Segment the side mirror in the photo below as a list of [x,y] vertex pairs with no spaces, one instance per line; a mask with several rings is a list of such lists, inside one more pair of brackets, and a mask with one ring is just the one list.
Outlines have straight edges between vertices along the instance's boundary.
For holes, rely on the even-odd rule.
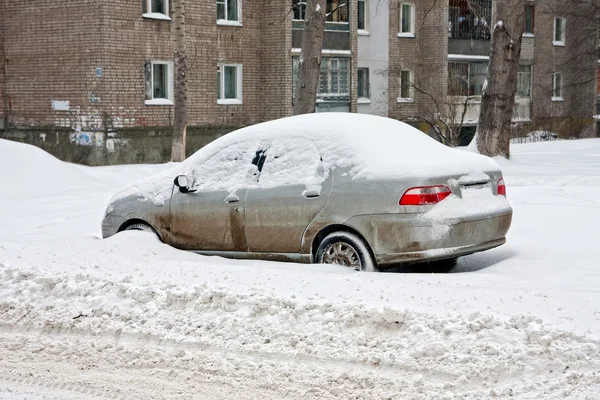
[[190,179],[185,175],[180,175],[176,177],[174,181],[174,185],[178,187],[181,193],[185,193],[194,192],[194,190],[191,190],[190,187],[192,183]]

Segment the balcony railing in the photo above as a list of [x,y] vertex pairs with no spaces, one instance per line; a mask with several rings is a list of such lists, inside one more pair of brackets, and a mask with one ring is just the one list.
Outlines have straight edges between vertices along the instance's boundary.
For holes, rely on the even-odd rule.
[[456,39],[490,40],[491,34],[491,26],[492,0],[450,0],[449,7],[449,39]]

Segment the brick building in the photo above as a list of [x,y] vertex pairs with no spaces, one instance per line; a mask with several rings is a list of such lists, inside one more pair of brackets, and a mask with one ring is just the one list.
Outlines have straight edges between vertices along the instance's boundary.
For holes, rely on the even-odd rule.
[[[170,0],[81,0],[76,2],[65,0],[3,0],[0,5],[0,136],[36,144],[64,159],[91,164],[164,161],[169,158],[171,125],[173,118],[173,44]],[[490,44],[489,29],[494,10],[492,0],[469,0],[478,7],[475,13],[465,5],[467,0],[328,0],[328,12],[317,110],[374,113],[400,119],[408,119],[432,110],[432,98],[460,102],[469,99],[464,126],[475,126],[478,114],[478,100],[485,77]],[[198,0],[186,2],[186,13],[189,72],[189,109],[188,147],[189,153],[224,133],[235,128],[292,114],[294,73],[301,41],[304,11],[299,0]],[[588,26],[575,20],[586,12],[563,14],[560,0],[540,0],[528,2],[528,24],[523,46],[515,121],[555,128],[566,134],[585,134],[591,127],[595,104],[595,74],[598,68],[596,35],[580,27]]]
[[[491,27],[494,16],[496,2],[491,0],[448,0],[441,2],[433,0],[408,1],[400,0],[358,0],[366,5],[368,21],[366,29],[358,31],[358,70],[369,76],[371,84],[368,98],[359,96],[359,112],[383,114],[398,119],[419,121],[418,117],[426,118],[435,114],[452,114],[445,119],[464,127],[460,140],[464,145],[473,135],[479,116],[481,96],[487,72],[491,42]],[[526,0],[525,23],[513,121],[524,130],[549,129],[567,136],[589,136],[594,134],[594,117],[597,99],[594,78],[600,58],[598,52],[600,41],[597,34],[599,4],[570,0],[568,8],[563,0]]]

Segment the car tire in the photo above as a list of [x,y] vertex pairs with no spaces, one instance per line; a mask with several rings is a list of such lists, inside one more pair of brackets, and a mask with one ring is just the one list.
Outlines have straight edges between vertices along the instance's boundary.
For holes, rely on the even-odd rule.
[[335,232],[328,235],[322,240],[317,249],[315,256],[315,263],[345,265],[353,268],[358,271],[376,272],[377,268],[374,259],[365,242],[356,235],[349,232]]
[[144,223],[135,223],[128,226],[123,230],[126,231],[142,231],[152,233],[156,235],[156,233],[153,228],[149,225]]

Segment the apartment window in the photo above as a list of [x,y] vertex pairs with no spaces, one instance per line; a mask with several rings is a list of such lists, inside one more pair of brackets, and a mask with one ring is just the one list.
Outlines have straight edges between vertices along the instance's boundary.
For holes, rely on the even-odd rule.
[[358,68],[358,96],[359,100],[364,98],[365,100],[370,98],[370,90],[369,69],[367,68]]
[[145,105],[172,105],[173,95],[173,66],[172,62],[164,61],[149,61],[145,63]]
[[490,40],[491,36],[491,32],[490,27],[492,11],[492,0],[449,0],[449,38],[454,39],[461,39]]
[[523,98],[531,98],[531,90],[532,78],[531,65],[519,65],[517,76],[517,85],[516,96]]
[[319,96],[330,97],[349,96],[349,58],[323,58],[321,64],[319,91]]
[[242,64],[222,64],[217,66],[217,104],[242,104]]
[[524,33],[527,35],[533,35],[534,33],[535,19],[535,7],[533,4],[529,4],[525,6],[525,26]]
[[554,73],[552,76],[552,100],[555,101],[562,101],[563,99],[563,88],[562,73]]
[[144,18],[155,19],[168,20],[172,20],[169,16],[169,0],[142,0],[142,13]]
[[414,37],[415,33],[415,8],[414,4],[408,3],[402,3],[400,6],[400,29],[399,36],[408,37]]
[[296,20],[304,20],[306,16],[306,0],[293,0],[292,4],[293,8],[293,19]]
[[361,31],[368,31],[368,12],[369,0],[358,0],[358,30]]
[[217,10],[217,23],[227,25],[238,25],[241,21],[241,0],[216,0]]
[[482,96],[483,88],[484,83],[487,78],[487,74],[488,62],[449,62],[448,71],[448,93],[452,96]]
[[326,21],[330,22],[347,23],[349,19],[348,6],[348,0],[327,0],[326,5],[326,15],[327,13]]
[[[334,100],[347,100],[349,97],[349,75],[350,71],[348,58],[338,58],[329,57],[322,58],[318,91],[318,97],[322,99],[326,98]],[[292,59],[292,96],[295,100],[295,96],[298,73],[299,57],[295,56]]]
[[557,17],[554,21],[554,37],[553,44],[556,46],[564,46],[566,41],[565,33],[566,23],[566,19],[564,18]]
[[411,82],[412,78],[412,74],[411,71],[406,70],[402,70],[400,74],[400,91],[398,101],[413,101],[412,86]]

